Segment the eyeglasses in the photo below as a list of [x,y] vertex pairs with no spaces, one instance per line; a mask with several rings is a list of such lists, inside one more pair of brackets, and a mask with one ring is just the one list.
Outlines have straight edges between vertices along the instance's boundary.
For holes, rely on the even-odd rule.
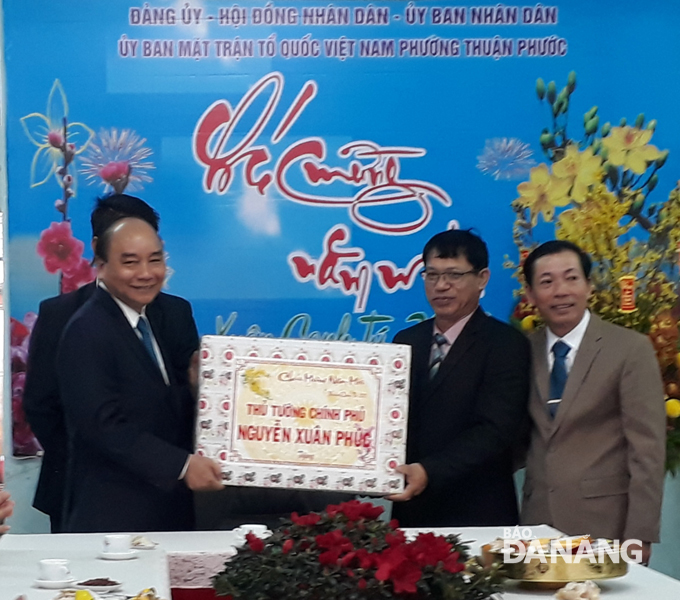
[[444,282],[450,285],[460,283],[465,275],[472,274],[476,274],[479,272],[476,268],[465,272],[455,271],[448,271],[440,272],[432,270],[424,270],[420,272],[421,276],[427,285],[436,285],[443,277]]

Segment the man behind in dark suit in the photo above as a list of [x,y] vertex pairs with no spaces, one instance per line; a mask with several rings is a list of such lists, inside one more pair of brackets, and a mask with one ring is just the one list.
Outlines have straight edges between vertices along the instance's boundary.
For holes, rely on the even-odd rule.
[[436,316],[397,333],[393,342],[410,345],[412,349],[411,381],[406,465],[398,469],[407,476],[405,492],[388,498],[394,501],[393,515],[404,527],[425,527],[511,525],[519,522],[513,476],[512,449],[528,423],[527,404],[529,385],[529,344],[523,335],[509,326],[485,314],[478,303],[489,279],[488,251],[484,241],[469,231],[450,230],[434,235],[423,250],[425,294]]
[[[40,475],[33,503],[35,508],[49,515],[53,534],[61,532],[64,486],[68,456],[68,446],[63,412],[57,384],[56,351],[62,333],[70,318],[92,296],[97,284],[93,282],[73,292],[44,300],[40,305],[39,314],[31,336],[27,376],[23,401],[26,414],[32,429],[44,450]],[[192,354],[198,349],[198,335],[189,303],[178,297],[161,293],[146,310],[155,330],[161,330],[167,343],[171,361],[179,375],[185,380]],[[115,222],[126,217],[136,217],[144,220],[158,232],[159,216],[147,203],[138,198],[122,194],[115,194],[98,200],[91,216],[93,250],[97,239]]]
[[193,528],[193,498],[190,490],[222,489],[221,470],[215,461],[192,453],[195,405],[194,393],[175,370],[163,336],[146,317],[146,308],[159,294],[166,275],[163,246],[157,232],[144,220],[127,218],[118,221],[97,240],[95,248],[100,284],[86,304],[69,321],[60,341],[57,359],[57,375],[66,421],[70,449],[65,501],[65,530],[70,532],[187,530]]

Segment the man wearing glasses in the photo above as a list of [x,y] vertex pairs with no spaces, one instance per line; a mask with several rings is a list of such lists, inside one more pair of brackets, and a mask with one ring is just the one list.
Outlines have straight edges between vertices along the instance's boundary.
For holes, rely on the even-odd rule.
[[480,297],[489,280],[488,251],[483,240],[469,231],[449,230],[436,235],[426,244],[423,253],[425,294],[436,316],[398,333],[393,342],[412,346],[412,359],[407,453],[407,464],[398,468],[406,477],[406,487],[403,493],[388,497],[394,502],[393,515],[404,527],[429,527],[513,525],[518,522],[517,500],[514,488],[512,450],[522,439],[528,423],[527,403],[529,387],[530,350],[527,340],[520,332],[488,315],[479,306]]

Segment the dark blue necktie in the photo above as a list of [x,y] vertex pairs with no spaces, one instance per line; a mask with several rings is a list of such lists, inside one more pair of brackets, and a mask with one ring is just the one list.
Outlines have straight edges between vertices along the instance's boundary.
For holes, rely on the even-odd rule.
[[140,316],[136,328],[141,335],[141,339],[144,346],[152,358],[155,364],[160,367],[157,356],[154,350],[153,345],[152,338],[149,325],[144,316]]
[[431,381],[434,378],[445,356],[443,349],[448,343],[448,341],[441,333],[435,333],[433,337],[434,344],[434,348],[432,351],[432,355],[429,368],[429,377]]
[[566,364],[566,357],[571,349],[569,345],[559,340],[553,345],[551,350],[554,356],[554,361],[552,370],[550,376],[550,386],[548,406],[551,417],[554,418],[562,398],[568,375]]

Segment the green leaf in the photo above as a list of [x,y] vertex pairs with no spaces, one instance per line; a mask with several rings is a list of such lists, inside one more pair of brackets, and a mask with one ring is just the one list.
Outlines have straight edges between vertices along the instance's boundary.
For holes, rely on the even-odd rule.
[[541,101],[544,99],[546,91],[546,87],[544,82],[542,78],[538,78],[536,82],[536,93],[538,97]]
[[547,87],[547,99],[552,105],[555,101],[556,97],[556,85],[554,81],[550,81]]
[[567,85],[569,92],[569,94],[573,93],[576,87],[576,73],[575,71],[571,71],[568,76],[568,81]]

